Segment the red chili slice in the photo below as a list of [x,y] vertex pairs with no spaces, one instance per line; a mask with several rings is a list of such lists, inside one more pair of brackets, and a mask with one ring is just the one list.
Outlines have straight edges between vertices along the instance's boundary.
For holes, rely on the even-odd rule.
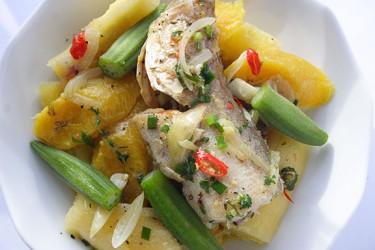
[[74,34],[73,36],[72,45],[70,49],[70,53],[73,58],[77,60],[81,59],[85,54],[87,50],[87,43],[85,39],[85,33],[83,30],[82,32]]
[[294,204],[294,202],[290,196],[286,193],[286,189],[284,188],[283,192],[285,197],[287,198],[285,199],[289,199],[287,200]]
[[249,48],[246,53],[246,58],[249,65],[254,75],[258,75],[260,72],[261,68],[261,64],[258,53],[254,50],[250,48]]
[[195,156],[196,162],[198,166],[198,169],[207,174],[211,176],[218,177],[226,176],[228,169],[227,165],[212,155],[208,153],[201,149],[200,149],[196,152]]

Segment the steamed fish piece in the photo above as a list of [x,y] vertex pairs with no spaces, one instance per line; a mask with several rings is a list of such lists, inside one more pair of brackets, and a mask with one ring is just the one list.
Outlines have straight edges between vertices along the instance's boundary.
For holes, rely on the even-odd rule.
[[[151,25],[146,43],[139,58],[138,71],[138,80],[146,103],[153,107],[160,107],[163,103],[161,96],[166,95],[178,104],[192,108],[185,112],[151,109],[135,116],[134,120],[147,144],[156,166],[160,168],[165,175],[182,183],[184,195],[197,214],[207,223],[232,222],[237,223],[244,220],[257,211],[259,207],[270,202],[272,198],[282,190],[282,181],[279,176],[278,160],[280,156],[275,152],[271,152],[252,120],[245,117],[247,111],[237,105],[227,85],[220,57],[217,37],[218,31],[215,24],[208,25],[199,30],[194,30],[195,34],[199,32],[199,39],[191,38],[185,47],[181,47],[184,37],[196,24],[214,16],[214,1],[210,0],[203,1],[177,0],[172,2],[164,13]],[[204,150],[226,165],[228,169],[227,175],[215,178],[199,170],[199,164],[195,163],[194,155],[197,150]],[[202,70],[211,72],[215,79],[194,82],[189,80],[203,78]],[[193,64],[204,50],[211,55],[204,63]],[[147,126],[150,115],[157,119],[157,129],[151,129]],[[209,124],[208,117],[214,117],[222,129]],[[218,181],[226,187],[225,192],[215,192]],[[189,69],[183,68],[183,54],[185,54]],[[225,140],[226,147],[220,147],[217,137]],[[201,103],[196,102],[202,95],[209,97]],[[198,40],[202,46],[201,50],[197,50],[196,45]],[[206,92],[202,94],[202,87]]]
[[[216,138],[220,134],[215,127],[206,125],[205,118],[209,109],[204,105],[199,105],[185,112],[156,109],[150,109],[137,115],[133,119],[137,124],[142,135],[148,145],[149,150],[154,160],[154,165],[161,169],[165,175],[182,183],[184,195],[197,214],[207,223],[232,222],[239,222],[252,215],[261,206],[270,202],[272,198],[282,190],[282,182],[279,176],[278,157],[277,152],[272,152],[268,168],[261,167],[255,164],[253,158],[242,154],[246,152],[252,154],[254,150],[250,147],[251,141],[251,133],[253,124],[245,128],[241,134],[229,126],[223,128],[230,132],[227,142],[228,146],[227,150],[218,147]],[[194,160],[194,152],[198,149],[203,149],[228,166],[228,174],[219,178],[213,178],[209,175],[199,170]],[[215,191],[214,184],[218,180],[228,188],[221,194]],[[150,116],[157,117],[157,126],[154,130],[148,128],[148,120]],[[181,134],[187,137],[176,140],[176,134]],[[176,163],[176,155],[181,155],[181,161]],[[201,183],[206,183],[207,189],[203,188]],[[232,140],[236,143],[243,141],[237,145],[232,144]],[[191,141],[186,146],[185,141]],[[185,172],[181,173],[181,166]],[[177,123],[180,127],[174,127]]]

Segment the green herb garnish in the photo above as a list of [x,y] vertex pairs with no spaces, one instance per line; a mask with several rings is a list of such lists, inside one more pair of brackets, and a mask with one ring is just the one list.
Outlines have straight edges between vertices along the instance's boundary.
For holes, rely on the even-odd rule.
[[142,229],[141,234],[141,238],[148,241],[150,239],[151,229],[143,226]]
[[147,128],[150,129],[155,129],[157,128],[157,124],[158,118],[156,115],[149,115],[147,121]]
[[222,194],[226,191],[227,187],[226,185],[221,182],[217,180],[210,186],[217,192],[217,193],[221,195]]

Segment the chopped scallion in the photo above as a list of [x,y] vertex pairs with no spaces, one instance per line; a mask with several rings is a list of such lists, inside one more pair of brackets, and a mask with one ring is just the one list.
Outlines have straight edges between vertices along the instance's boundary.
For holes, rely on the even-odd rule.
[[199,184],[201,188],[205,190],[206,193],[209,193],[209,182],[204,180],[201,180]]
[[216,137],[217,146],[221,149],[227,148],[229,146],[225,143],[224,136],[220,135],[219,135],[217,136]]
[[151,229],[143,226],[142,228],[141,237],[141,238],[145,240],[149,240],[150,239]]
[[170,131],[170,126],[166,124],[165,124],[161,127],[160,131],[164,133],[168,133],[169,129]]
[[158,118],[156,115],[149,115],[148,117],[147,124],[147,128],[150,129],[155,129],[157,128],[157,124]]
[[222,194],[226,191],[227,187],[226,185],[225,185],[221,182],[217,180],[211,185],[211,186],[217,193],[221,195]]
[[206,29],[205,31],[207,36],[210,40],[213,36],[213,32],[212,27],[211,25],[207,25],[206,28]]
[[202,40],[203,38],[203,34],[200,32],[195,32],[193,35],[194,42],[195,40],[197,42]]

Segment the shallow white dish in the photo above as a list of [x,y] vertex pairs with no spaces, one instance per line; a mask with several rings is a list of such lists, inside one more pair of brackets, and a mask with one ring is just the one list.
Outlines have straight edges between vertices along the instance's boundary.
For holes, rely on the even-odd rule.
[[[343,228],[358,204],[364,191],[368,163],[370,132],[372,118],[371,102],[351,53],[331,12],[316,2],[296,0],[253,0],[245,2],[248,12],[248,20],[279,38],[283,45],[283,49],[301,56],[324,70],[337,87],[336,93],[331,103],[313,113],[313,118],[331,135],[327,146],[312,149],[305,177],[299,186],[294,197],[296,204],[291,206],[276,236],[271,244],[259,247],[255,243],[232,241],[226,244],[227,249],[327,249],[333,242],[336,235]],[[20,235],[32,249],[85,249],[80,241],[73,241],[63,228],[63,219],[71,204],[73,196],[70,190],[51,172],[42,163],[30,150],[29,141],[34,138],[32,134],[33,122],[32,117],[40,110],[37,95],[37,86],[42,81],[55,78],[52,72],[46,65],[48,59],[67,47],[66,38],[70,38],[72,33],[85,25],[93,18],[104,12],[111,0],[97,1],[93,4],[90,0],[72,1],[46,0],[29,20],[7,49],[0,65],[0,150],[1,154],[0,175],[0,183],[12,218]]]

